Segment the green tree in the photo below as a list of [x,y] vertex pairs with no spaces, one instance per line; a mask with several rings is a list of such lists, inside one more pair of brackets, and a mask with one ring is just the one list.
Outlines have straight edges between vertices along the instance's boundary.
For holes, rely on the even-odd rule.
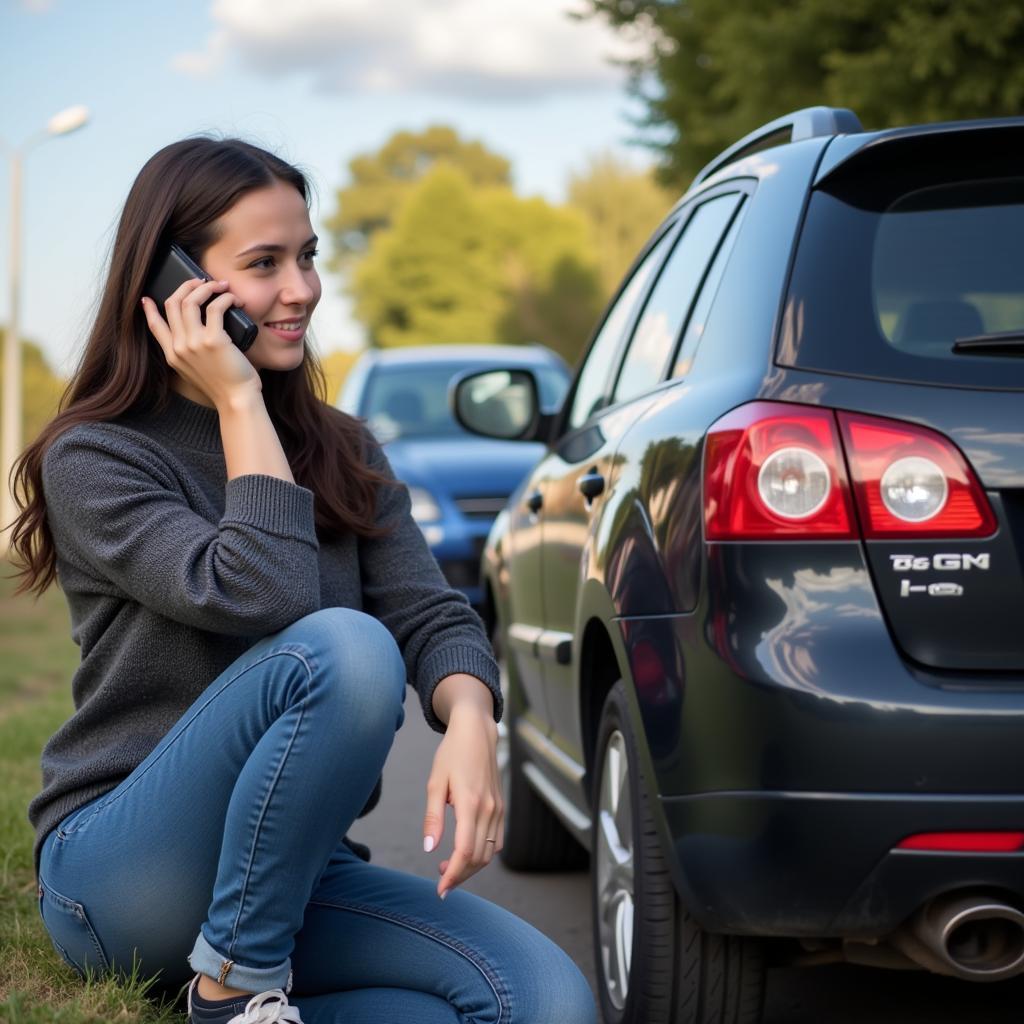
[[494,240],[488,237],[485,223],[471,185],[465,175],[449,166],[436,167],[412,192],[398,212],[393,227],[376,232],[368,252],[355,269],[351,286],[357,316],[368,328],[372,343],[385,347],[411,344],[485,342],[496,340],[496,325],[502,311],[501,269]]
[[593,157],[584,171],[571,177],[568,192],[569,205],[584,214],[591,232],[593,249],[598,259],[604,296],[608,299],[643,245],[671,207],[676,194],[660,186],[651,170],[635,170],[609,153]]
[[[46,423],[56,414],[59,400],[66,383],[53,372],[39,346],[32,342],[22,340],[22,442],[27,443],[34,439]],[[0,359],[0,396],[2,396],[3,366]],[[0,351],[6,335],[5,329],[0,329]]]
[[853,109],[868,129],[942,120],[1020,114],[1024,105],[1024,0],[900,0],[791,0],[785,3],[743,0],[588,0],[591,12],[626,30],[646,29],[653,40],[647,55],[632,63],[633,89],[647,107],[641,126],[649,130],[648,143],[661,152],[663,178],[678,186],[685,185],[701,166],[734,141],[771,119],[798,108],[822,104]]
[[508,190],[492,190],[481,196],[484,220],[498,249],[503,273],[504,310],[498,326],[497,340],[510,343],[540,343],[554,350],[571,364],[577,360],[604,302],[599,269],[585,216],[575,209],[554,207],[541,198],[522,199]]
[[578,353],[601,306],[600,285],[590,248],[586,221],[577,211],[555,208],[541,199],[521,199],[506,187],[477,188],[464,173],[451,166],[436,166],[411,190],[390,228],[376,232],[367,254],[354,271],[351,284],[356,314],[367,326],[373,343],[382,346],[441,343],[541,342],[573,361]]
[[510,163],[505,158],[490,151],[480,142],[462,140],[450,126],[434,125],[421,132],[400,131],[395,134],[377,151],[358,155],[349,162],[351,183],[337,191],[337,212],[326,222],[342,264],[350,254],[364,252],[373,234],[389,226],[411,190],[435,165],[444,164],[457,168],[477,187],[510,185]]

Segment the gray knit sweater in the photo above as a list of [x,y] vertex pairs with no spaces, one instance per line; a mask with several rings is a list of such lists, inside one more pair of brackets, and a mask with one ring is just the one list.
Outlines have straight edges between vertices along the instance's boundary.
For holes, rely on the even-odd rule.
[[[47,834],[68,814],[114,788],[140,764],[211,681],[259,639],[318,609],[337,606],[362,610],[379,619],[396,638],[428,723],[439,732],[445,728],[431,710],[434,686],[449,673],[466,672],[485,682],[494,694],[496,720],[502,713],[497,671],[482,625],[462,594],[448,587],[410,514],[407,489],[388,485],[378,490],[377,522],[395,527],[387,537],[368,540],[351,535],[319,543],[314,526],[314,494],[308,489],[266,475],[246,475],[227,481],[217,412],[175,394],[167,411],[142,418],[77,426],[60,436],[47,451],[43,465],[43,489],[57,553],[58,580],[68,600],[73,639],[81,648],[81,663],[72,680],[75,713],[47,743],[42,756],[43,790],[31,801],[28,816],[36,831],[35,866]],[[391,476],[384,453],[368,436],[369,464]]]

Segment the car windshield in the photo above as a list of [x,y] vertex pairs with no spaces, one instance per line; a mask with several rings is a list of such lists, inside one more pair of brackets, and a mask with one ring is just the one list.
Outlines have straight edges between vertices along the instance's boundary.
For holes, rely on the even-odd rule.
[[[383,442],[400,437],[429,437],[434,438],[470,436],[453,418],[448,402],[448,388],[453,377],[467,369],[478,368],[478,364],[412,364],[401,366],[379,366],[369,376],[359,414],[366,418],[376,437]],[[568,378],[562,370],[553,366],[530,367],[536,377],[540,388],[542,405],[547,409],[557,407],[565,393]],[[479,369],[487,369],[487,364],[479,364]]]

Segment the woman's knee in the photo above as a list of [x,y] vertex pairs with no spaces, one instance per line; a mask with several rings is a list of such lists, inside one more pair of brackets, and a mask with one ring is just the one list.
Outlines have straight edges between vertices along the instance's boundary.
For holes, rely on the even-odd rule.
[[368,711],[375,708],[388,717],[393,717],[396,703],[400,707],[404,699],[406,680],[406,670],[395,639],[380,621],[360,611],[343,608],[327,608],[304,617],[277,636],[279,640],[300,644],[307,649],[311,665],[323,683],[340,697],[356,701]]
[[521,1017],[514,1014],[514,1022],[540,1020],[557,1021],[561,1024],[596,1024],[598,1017],[597,1006],[589,985],[581,971],[562,949],[553,944],[532,977],[531,990],[527,993],[521,991],[516,1002],[520,1011],[526,1010]]
[[599,1019],[597,1005],[589,984],[579,968],[566,957],[567,969],[563,974],[554,992],[549,994],[550,1001],[547,1020],[556,1020],[564,1024],[596,1024]]

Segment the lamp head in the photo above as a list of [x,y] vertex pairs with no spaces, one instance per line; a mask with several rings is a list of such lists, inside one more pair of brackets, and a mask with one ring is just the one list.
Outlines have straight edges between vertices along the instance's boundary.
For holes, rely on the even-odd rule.
[[76,105],[59,112],[50,119],[47,126],[48,134],[57,135],[69,133],[83,126],[88,122],[89,116],[88,108],[82,105]]

